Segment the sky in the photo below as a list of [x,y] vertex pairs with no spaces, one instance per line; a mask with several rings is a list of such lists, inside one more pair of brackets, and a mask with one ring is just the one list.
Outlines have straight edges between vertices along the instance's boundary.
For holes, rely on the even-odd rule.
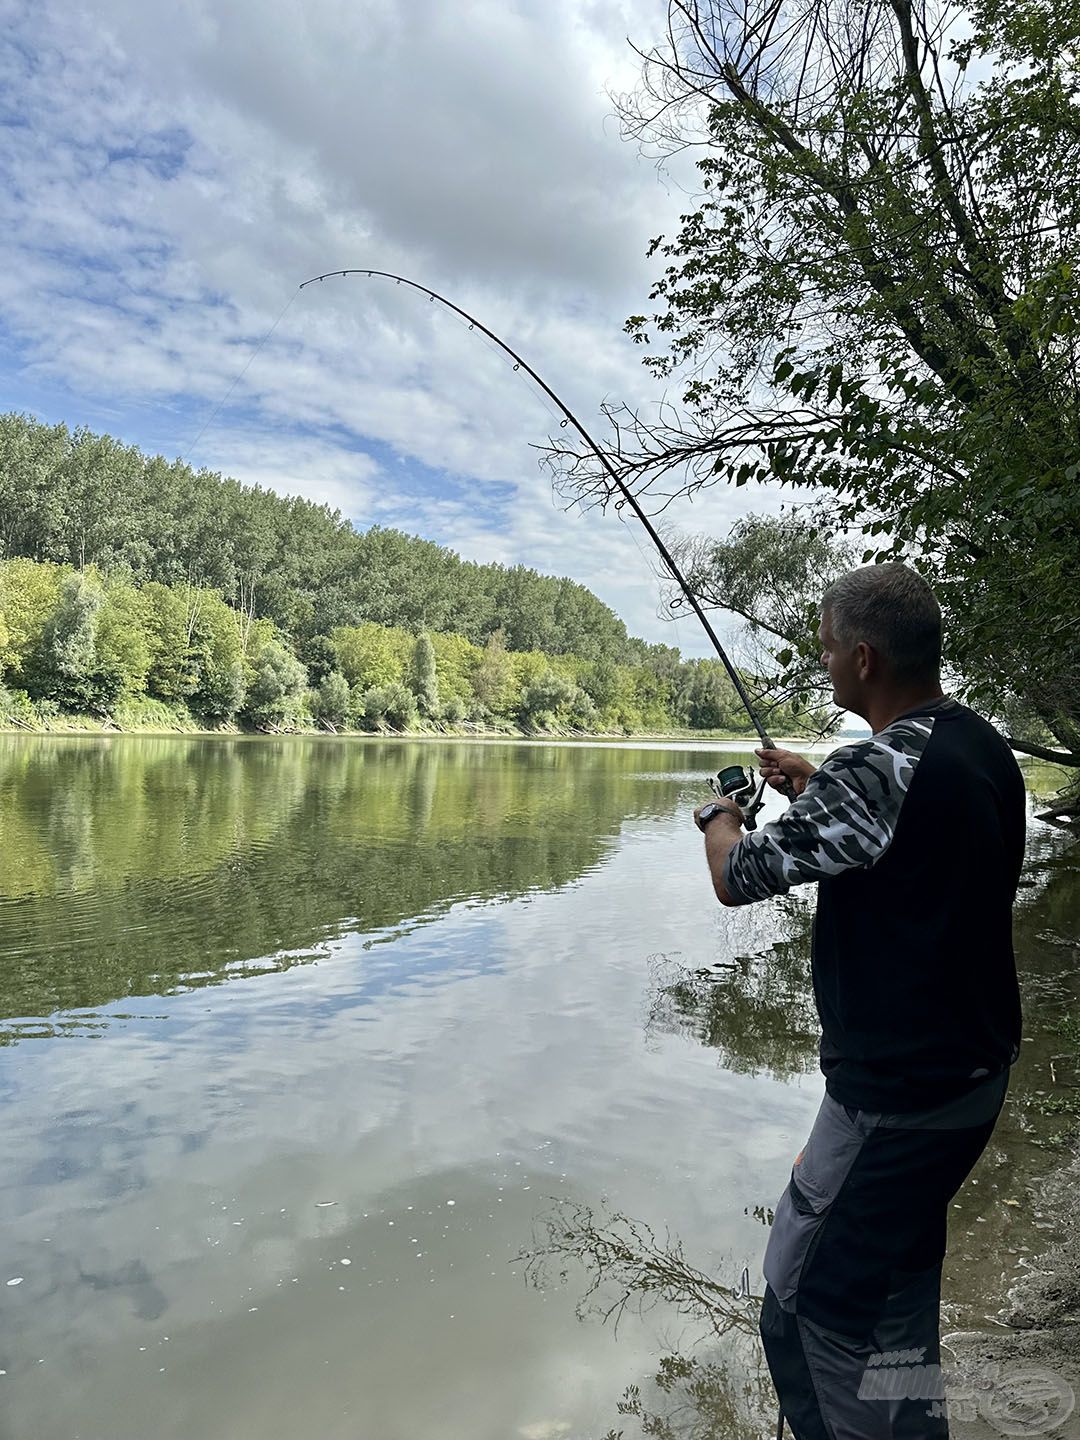
[[[627,37],[646,47],[662,35],[664,0],[227,0],[179,0],[167,7],[134,0],[0,0],[0,408],[106,431],[150,451],[335,507],[358,526],[390,525],[447,544],[468,559],[525,564],[587,584],[640,635],[704,655],[710,647],[690,618],[674,626],[658,616],[659,586],[645,537],[613,515],[565,513],[536,454],[557,424],[531,387],[460,321],[416,294],[373,279],[334,280],[298,292],[299,282],[328,270],[355,265],[401,272],[445,293],[510,341],[589,424],[605,400],[645,406],[661,397],[622,327],[627,315],[644,310],[656,263],[645,260],[647,243],[688,209],[689,168],[662,171],[620,134],[611,95],[635,86],[640,66]],[[777,511],[779,496],[717,489],[671,515],[684,528],[720,535],[748,509]]]

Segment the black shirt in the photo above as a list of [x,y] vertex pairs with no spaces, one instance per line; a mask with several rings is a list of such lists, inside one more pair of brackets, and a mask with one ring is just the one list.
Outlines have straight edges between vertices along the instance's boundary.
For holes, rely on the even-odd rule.
[[822,1027],[821,1062],[828,1091],[840,1103],[875,1112],[916,1111],[950,1099],[1016,1060],[1022,1018],[1012,944],[1012,908],[1023,858],[1026,806],[1022,775],[1010,750],[993,726],[952,699],[937,699],[904,714],[876,735],[835,751],[809,780],[804,792],[779,819],[742,838],[729,854],[724,877],[729,892],[740,904],[786,892],[793,884],[818,881],[812,965],[815,996]]

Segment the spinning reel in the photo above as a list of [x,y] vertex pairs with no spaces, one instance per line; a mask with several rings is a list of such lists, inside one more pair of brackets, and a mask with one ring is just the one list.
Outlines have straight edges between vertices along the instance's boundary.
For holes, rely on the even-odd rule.
[[722,768],[714,777],[710,777],[709,786],[718,799],[730,799],[740,806],[743,816],[745,829],[749,831],[756,828],[758,814],[764,803],[764,791],[766,782],[763,777],[756,787],[753,779],[742,765],[733,765]]

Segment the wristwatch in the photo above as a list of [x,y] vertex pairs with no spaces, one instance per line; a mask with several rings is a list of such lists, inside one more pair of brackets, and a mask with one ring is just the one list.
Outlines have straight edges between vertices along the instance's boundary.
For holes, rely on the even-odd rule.
[[727,813],[741,822],[741,814],[732,806],[716,801],[711,801],[702,806],[696,818],[696,823],[699,829],[704,832],[709,823],[720,813]]

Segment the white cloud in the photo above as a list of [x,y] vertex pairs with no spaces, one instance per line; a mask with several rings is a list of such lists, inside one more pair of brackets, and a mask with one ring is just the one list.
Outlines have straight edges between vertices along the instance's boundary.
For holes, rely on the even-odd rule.
[[[527,384],[461,324],[417,295],[374,280],[331,281],[296,295],[297,282],[324,269],[358,263],[405,271],[446,292],[515,344],[588,423],[605,397],[641,401],[653,393],[621,321],[645,302],[652,268],[642,256],[648,238],[675,218],[681,205],[618,133],[605,88],[632,85],[638,66],[624,36],[652,37],[660,17],[644,0],[384,4],[321,0],[305,5],[195,0],[169,7],[101,0],[88,7],[10,5],[1,79],[17,120],[0,135],[0,163],[7,178],[0,314],[23,362],[19,393],[49,395],[48,419],[118,412],[124,438],[167,453],[185,453],[287,301],[294,303],[190,455],[194,463],[333,503],[360,523],[400,524],[454,545],[471,558],[523,562],[585,582],[649,638],[674,638],[656,619],[657,586],[626,528],[609,519],[560,515],[532,451],[557,425]],[[693,515],[720,529],[749,507],[746,493],[709,496]]]

